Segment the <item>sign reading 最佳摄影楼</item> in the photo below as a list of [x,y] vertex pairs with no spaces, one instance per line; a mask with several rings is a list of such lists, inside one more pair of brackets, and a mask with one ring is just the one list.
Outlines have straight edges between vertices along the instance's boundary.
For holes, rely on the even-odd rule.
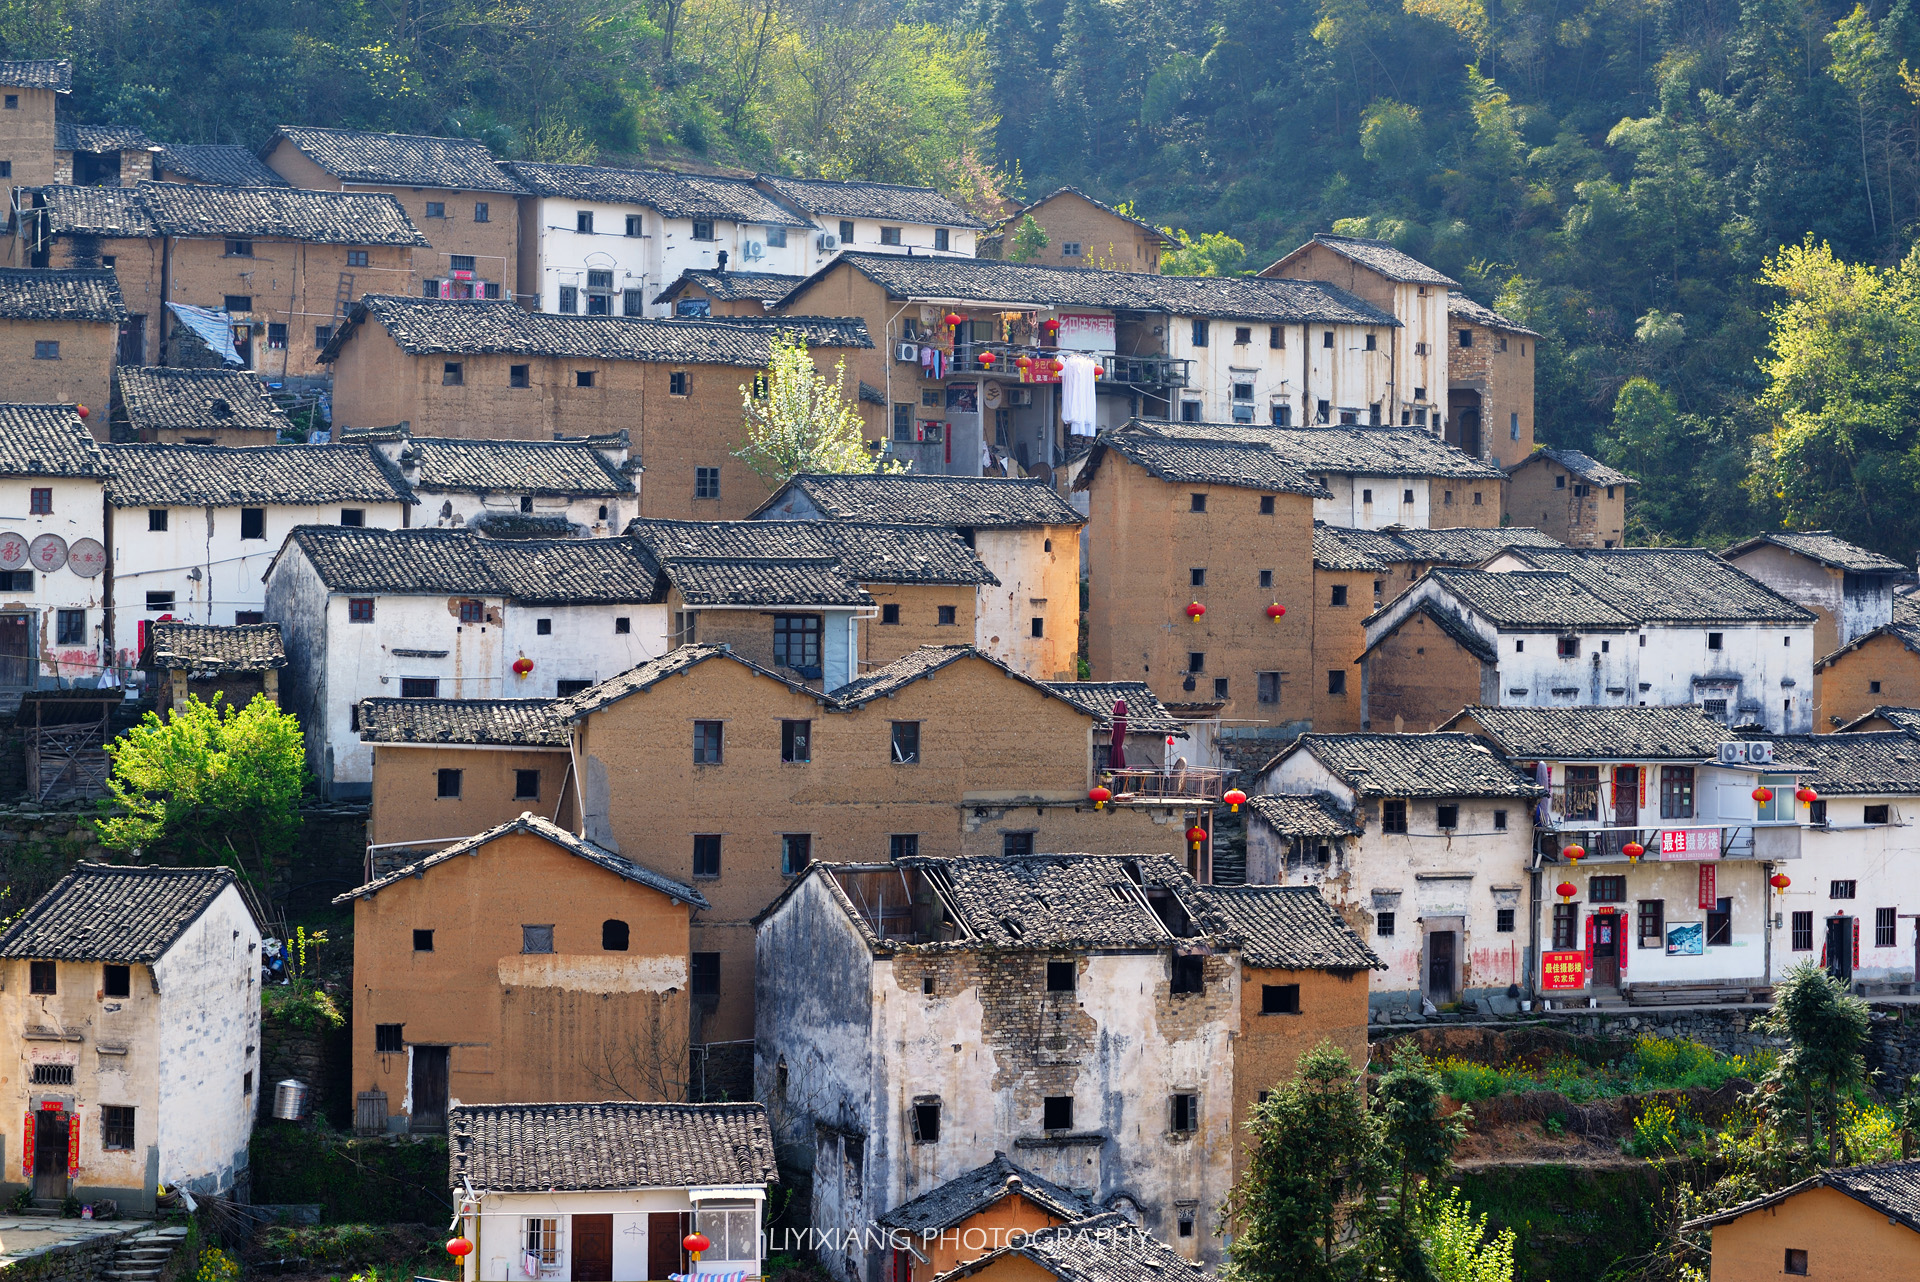
[[1721,829],[1717,827],[1663,829],[1660,833],[1660,859],[1665,860],[1687,860],[1718,859],[1721,853]]

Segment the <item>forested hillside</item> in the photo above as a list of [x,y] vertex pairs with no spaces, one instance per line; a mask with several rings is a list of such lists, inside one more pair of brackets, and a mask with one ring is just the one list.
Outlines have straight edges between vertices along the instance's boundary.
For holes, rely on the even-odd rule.
[[1905,3],[1850,10],[1823,0],[1536,0],[1327,0],[1315,5],[1234,0],[852,0],[228,0],[0,0],[0,43],[8,56],[72,56],[81,118],[140,125],[167,139],[260,143],[279,121],[471,133],[508,155],[561,159],[652,157],[938,183],[984,210],[995,195],[1075,183],[1161,224],[1235,238],[1177,258],[1213,270],[1254,270],[1317,228],[1387,237],[1457,276],[1473,294],[1541,330],[1540,437],[1594,451],[1638,475],[1638,539],[1716,544],[1783,520],[1831,526],[1906,561],[1920,544],[1920,261],[1904,265],[1920,216],[1920,20]]

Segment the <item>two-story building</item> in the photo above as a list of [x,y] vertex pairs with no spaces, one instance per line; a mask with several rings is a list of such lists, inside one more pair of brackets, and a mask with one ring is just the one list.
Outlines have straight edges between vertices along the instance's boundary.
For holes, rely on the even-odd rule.
[[935,526],[955,532],[985,566],[994,582],[979,585],[974,606],[974,644],[1026,675],[1041,679],[1070,680],[1075,675],[1078,646],[1080,560],[1078,539],[1085,519],[1051,487],[1039,481],[908,474],[804,474],[793,477],[753,513],[754,519],[794,519]]
[[[1213,1265],[1225,1255],[1220,1212],[1236,1169],[1245,1109],[1324,1036],[1352,1049],[1363,1041],[1367,973],[1378,959],[1312,891],[1203,888],[1166,855],[1043,856],[814,864],[757,918],[755,1092],[769,1102],[778,1141],[810,1156],[813,1225],[863,1224],[1010,1151],[1035,1172],[1162,1237],[1186,1259]],[[821,1263],[846,1282],[875,1276],[891,1255],[858,1239],[830,1243]]]
[[1625,510],[1629,487],[1639,481],[1578,450],[1541,447],[1508,466],[1506,507],[1513,519],[1532,524],[1569,546],[1584,548],[1626,547]]
[[0,932],[0,1019],[9,1030],[6,1074],[0,1075],[7,1161],[0,1187],[11,1197],[23,1191],[46,1204],[113,1199],[124,1214],[152,1214],[159,1187],[226,1196],[246,1181],[252,1127],[260,1091],[260,930],[230,868],[128,866],[81,863]]
[[0,576],[0,698],[15,704],[24,691],[97,681],[106,660],[106,536],[102,495],[108,472],[102,451],[71,405],[0,405]]
[[11,210],[16,189],[56,182],[54,156],[60,100],[72,92],[72,64],[68,59],[0,60],[0,155],[5,174],[0,179],[0,192],[6,193]]
[[134,186],[80,186],[56,184],[19,190],[14,220],[21,263],[29,267],[80,270],[108,269],[117,282],[125,313],[120,321],[115,359],[119,365],[141,365],[157,357],[158,314],[163,310],[165,274],[163,243]]
[[1497,554],[1483,570],[1435,569],[1366,620],[1366,649],[1361,657],[1362,724],[1434,727],[1468,704],[1544,707],[1698,703],[1725,725],[1757,725],[1780,732],[1809,732],[1812,722],[1813,614],[1703,549],[1560,550],[1518,546]]
[[297,430],[285,411],[278,406],[257,374],[247,370],[179,368],[123,365],[117,372],[115,386],[118,396],[116,419],[142,442],[175,445],[266,446],[279,444],[283,433],[291,438]]
[[510,167],[527,192],[519,290],[534,310],[563,314],[640,316],[711,315],[711,311],[674,309],[664,290],[688,273],[730,274],[730,270],[799,277],[814,263],[810,221],[747,180],[667,171],[604,166],[519,162]]
[[1534,449],[1535,367],[1539,334],[1456,291],[1448,294],[1446,343],[1449,379],[1449,440],[1474,454],[1510,468],[1530,457]]
[[[768,364],[771,339],[782,333],[799,335],[825,372],[872,346],[860,319],[730,317],[721,321],[537,314],[510,303],[462,303],[393,296],[366,296],[322,355],[334,372],[334,424],[377,429],[403,423],[418,436],[537,440],[628,434],[649,473],[641,508],[648,517],[713,520],[746,516],[773,488],[733,453],[746,442],[742,392]],[[850,378],[844,392],[850,402],[861,393]]]
[[1162,254],[1174,245],[1173,239],[1151,224],[1099,200],[1079,188],[1065,185],[1011,212],[980,239],[979,256],[1004,259],[1012,256],[1012,240],[1029,216],[1044,231],[1047,242],[1029,261],[1052,265],[1097,267],[1117,271],[1158,273]]
[[462,299],[511,299],[518,280],[521,242],[520,205],[525,189],[479,140],[281,125],[264,150],[265,165],[296,187],[315,190],[384,194],[400,204],[411,224],[424,234],[408,264],[410,281],[357,272],[351,294],[426,291],[427,296]]
[[951,199],[931,187],[877,182],[815,179],[760,174],[755,185],[782,204],[803,214],[814,225],[805,245],[808,257],[797,266],[802,275],[818,270],[840,253],[858,252],[935,257],[973,257],[984,224]]
[[112,270],[93,268],[0,268],[0,380],[4,380],[6,400],[11,403],[63,403],[80,407],[98,439],[106,440],[111,383],[125,307]]
[[398,471],[415,495],[415,508],[408,523],[415,528],[469,528],[506,537],[527,535],[601,537],[619,533],[638,513],[640,464],[632,452],[626,433],[566,440],[495,440],[418,436],[404,427],[340,433],[343,440],[368,442]]
[[1488,743],[1464,733],[1314,735],[1306,735],[1258,772],[1248,823],[1246,879],[1249,885],[1315,886],[1383,959],[1386,972],[1370,981],[1370,1007],[1377,1012],[1419,1013],[1423,1003],[1467,1002],[1510,1011],[1508,989],[1529,984],[1536,942],[1527,932],[1533,837],[1528,811],[1544,789]]

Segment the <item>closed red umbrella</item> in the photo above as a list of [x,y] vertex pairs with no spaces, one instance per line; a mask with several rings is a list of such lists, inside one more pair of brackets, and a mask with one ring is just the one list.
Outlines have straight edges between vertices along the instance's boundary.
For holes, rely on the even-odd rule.
[[1124,743],[1128,732],[1127,721],[1127,706],[1124,699],[1117,699],[1113,707],[1111,747],[1109,761],[1110,769],[1125,769],[1127,765]]

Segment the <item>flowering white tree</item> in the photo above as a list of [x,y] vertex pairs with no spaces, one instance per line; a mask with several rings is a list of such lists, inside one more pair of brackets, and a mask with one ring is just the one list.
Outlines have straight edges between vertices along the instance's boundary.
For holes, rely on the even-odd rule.
[[797,334],[778,334],[771,341],[768,369],[750,384],[741,384],[746,444],[733,455],[775,486],[800,473],[864,473],[905,470],[896,462],[883,462],[878,451],[869,452],[858,410],[845,393],[845,358],[836,362],[831,379],[816,369],[803,339]]

